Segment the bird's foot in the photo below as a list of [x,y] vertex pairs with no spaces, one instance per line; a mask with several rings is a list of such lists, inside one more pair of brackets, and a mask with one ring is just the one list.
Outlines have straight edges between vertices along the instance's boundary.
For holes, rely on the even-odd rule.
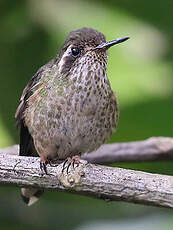
[[46,158],[42,157],[40,159],[40,168],[42,172],[42,174],[44,174],[48,175],[46,164],[47,166],[47,162],[48,163]]
[[61,184],[65,187],[71,188],[79,184],[81,180],[81,178],[85,175],[85,171],[84,169],[87,163],[87,161],[83,160],[80,159],[80,156],[76,155],[70,158],[67,158],[61,166],[61,167],[56,168],[58,169],[58,178]]
[[66,170],[67,174],[69,174],[69,170],[72,166],[73,171],[76,167],[78,167],[80,163],[80,157],[82,156],[78,155],[74,155],[76,156],[69,157],[65,160],[63,164],[62,173]]

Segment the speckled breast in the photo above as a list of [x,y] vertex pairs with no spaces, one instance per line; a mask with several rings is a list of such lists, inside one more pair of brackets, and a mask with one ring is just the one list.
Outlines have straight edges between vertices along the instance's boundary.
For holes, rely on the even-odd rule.
[[91,70],[87,73],[83,72],[79,70],[81,74],[75,73],[66,84],[60,84],[60,79],[54,78],[44,90],[42,89],[41,85],[35,92],[36,97],[33,95],[28,102],[30,105],[27,111],[26,120],[29,130],[34,140],[35,147],[38,152],[43,151],[46,157],[48,155],[53,159],[64,159],[68,156],[79,154],[92,151],[96,149],[108,139],[116,127],[118,118],[118,111],[116,98],[110,87],[109,81],[107,77],[100,68],[101,73],[97,74]]

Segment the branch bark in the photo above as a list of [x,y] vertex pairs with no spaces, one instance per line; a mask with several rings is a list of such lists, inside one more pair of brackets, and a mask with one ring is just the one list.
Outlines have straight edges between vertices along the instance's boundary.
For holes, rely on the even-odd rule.
[[[62,173],[62,163],[56,167],[47,166],[49,175],[42,175],[39,166],[40,159],[37,157],[24,157],[18,156],[18,145],[16,145],[11,147],[0,150],[0,184],[34,187],[54,190],[71,192],[77,194],[81,194],[92,197],[109,201],[122,201],[156,206],[173,208],[173,176],[154,174],[144,172],[104,166],[91,164],[83,160],[81,164],[74,170],[71,169],[69,175],[66,172]],[[111,163],[119,161],[130,161],[163,160],[173,159],[173,139],[160,137],[161,138],[151,138],[147,140],[134,142],[110,144],[104,145],[98,150],[90,154],[84,156],[84,158],[91,162],[104,163]]]
[[70,170],[69,175],[66,172],[62,173],[62,163],[56,167],[52,167],[48,166],[48,175],[42,175],[39,166],[39,157],[24,157],[13,155],[0,154],[0,184],[9,185],[28,186],[61,191],[65,191],[97,198],[109,201],[122,201],[157,206],[168,207],[173,208],[173,176],[160,175],[118,168],[114,168],[105,166],[101,166],[88,163],[85,161],[74,170]]
[[83,158],[92,163],[96,163],[103,164],[107,163],[124,162],[134,162],[155,161],[164,161],[173,160],[173,138],[163,137],[152,137],[146,140],[122,143],[118,143],[108,144],[103,145],[97,150],[91,154],[85,154]]

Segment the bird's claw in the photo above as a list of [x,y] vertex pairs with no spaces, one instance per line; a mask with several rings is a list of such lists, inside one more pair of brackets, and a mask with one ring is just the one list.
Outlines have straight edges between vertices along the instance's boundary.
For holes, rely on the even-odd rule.
[[[62,169],[62,174],[66,169],[66,173],[69,174],[69,170],[72,165],[73,171],[75,168],[79,166],[80,162],[80,156],[78,155],[76,155],[72,157],[69,157],[64,161]],[[76,163],[76,167],[75,166]]]
[[43,174],[46,173],[44,174],[48,175],[46,164],[46,162],[44,162],[40,161],[40,168]]

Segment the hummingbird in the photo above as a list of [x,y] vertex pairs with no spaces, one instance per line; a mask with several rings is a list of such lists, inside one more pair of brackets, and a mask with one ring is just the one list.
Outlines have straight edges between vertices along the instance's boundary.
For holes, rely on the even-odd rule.
[[[40,168],[47,173],[46,164],[52,162],[57,162],[71,159],[73,161],[79,156],[85,153],[89,153],[97,149],[109,138],[117,126],[119,115],[118,102],[115,94],[111,88],[109,80],[106,73],[107,65],[108,49],[113,46],[129,39],[129,37],[125,37],[107,42],[105,36],[97,30],[90,28],[81,28],[70,32],[59,53],[49,62],[45,65],[41,67],[31,79],[23,91],[15,116],[17,124],[20,130],[20,150],[19,154],[22,156],[40,156]],[[24,201],[29,205],[35,202],[42,193],[41,190],[26,188],[22,188],[21,194]]]

